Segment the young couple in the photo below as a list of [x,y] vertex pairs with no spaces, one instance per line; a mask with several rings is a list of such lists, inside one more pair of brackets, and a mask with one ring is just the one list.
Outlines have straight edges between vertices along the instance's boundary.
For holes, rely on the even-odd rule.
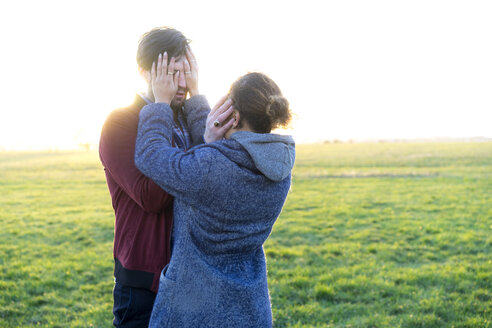
[[288,103],[275,83],[266,75],[259,73],[246,74],[233,83],[227,95],[211,110],[204,96],[199,94],[197,65],[184,34],[171,28],[156,28],[142,36],[137,53],[138,70],[148,83],[147,93],[137,94],[133,105],[112,112],[103,126],[99,149],[115,213],[114,266],[114,326],[122,327],[272,327],[272,316],[268,290],[265,255],[262,247],[280,213],[290,187],[295,148],[292,137],[272,134],[271,130],[288,124],[291,116]]

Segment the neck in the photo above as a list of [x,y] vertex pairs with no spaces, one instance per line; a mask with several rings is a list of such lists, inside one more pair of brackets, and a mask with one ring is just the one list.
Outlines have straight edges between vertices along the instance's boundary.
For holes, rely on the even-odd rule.
[[225,139],[229,139],[232,134],[239,131],[243,131],[254,132],[247,124],[242,124],[244,125],[240,128],[232,128],[227,131],[224,136]]

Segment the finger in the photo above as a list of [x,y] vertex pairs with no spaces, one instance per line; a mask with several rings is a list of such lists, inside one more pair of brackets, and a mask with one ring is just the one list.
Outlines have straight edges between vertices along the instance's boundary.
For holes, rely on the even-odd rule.
[[152,82],[155,81],[156,77],[156,70],[155,72],[156,67],[154,66],[156,66],[155,61],[152,63],[151,74],[151,80]]
[[226,122],[225,122],[219,130],[219,132],[223,135],[229,130],[232,128],[234,121],[232,117]]
[[189,61],[188,60],[184,60],[184,71],[187,76],[184,77],[188,78],[188,74],[189,75],[191,74],[191,70]]
[[219,100],[216,104],[211,111],[211,114],[215,112],[217,109],[221,107],[228,98],[228,94],[226,94],[226,95],[219,99]]
[[186,56],[187,56],[189,61],[193,63],[196,62],[196,59],[192,51],[190,46],[187,46],[186,52]]
[[230,108],[232,107],[232,100],[228,99],[213,113],[213,118],[216,119],[218,119],[221,114],[222,114]]
[[175,59],[173,56],[170,61],[169,65],[167,69],[167,74],[169,75],[173,75],[174,73]]
[[157,68],[156,77],[160,77],[162,74],[162,54],[160,54],[158,55],[157,64]]
[[223,112],[219,115],[218,114],[217,120],[222,123],[226,121],[229,116],[231,116],[232,113],[234,108],[231,106],[230,106]]
[[229,99],[227,99],[218,109],[213,112],[212,117],[213,121],[217,121],[218,120],[221,124],[226,116],[221,116],[221,115],[230,108],[232,107],[232,101]]
[[178,70],[174,76],[174,86],[177,86],[179,82],[179,80],[180,70],[179,72]]
[[168,68],[168,56],[167,51],[165,51],[162,60],[162,69],[161,73],[163,77],[164,76],[167,74]]
[[189,61],[192,70],[198,70],[198,67],[196,59],[194,55],[189,46],[187,46],[186,53],[187,60]]

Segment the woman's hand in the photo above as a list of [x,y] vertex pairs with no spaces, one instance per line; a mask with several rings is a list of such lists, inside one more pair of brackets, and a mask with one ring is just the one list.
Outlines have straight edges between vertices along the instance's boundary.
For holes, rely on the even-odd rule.
[[218,103],[216,104],[207,117],[206,126],[204,137],[205,142],[208,143],[223,139],[224,136],[229,130],[232,126],[234,122],[232,115],[233,111],[232,100],[228,99],[228,94],[220,99]]
[[178,88],[179,71],[174,73],[175,58],[173,56],[168,64],[167,58],[168,58],[167,51],[163,54],[165,55],[159,54],[158,58],[157,63],[153,62],[151,72],[152,84],[152,88],[155,100],[156,103],[160,102],[170,104],[176,93]]
[[186,58],[184,62],[184,70],[186,81],[186,85],[188,90],[191,97],[199,94],[198,87],[198,68],[196,60],[194,55],[191,50],[191,48],[187,45],[186,52]]

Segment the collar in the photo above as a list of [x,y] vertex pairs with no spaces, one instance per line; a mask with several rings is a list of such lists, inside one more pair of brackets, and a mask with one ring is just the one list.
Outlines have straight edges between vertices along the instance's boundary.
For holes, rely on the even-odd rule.
[[147,104],[151,104],[155,102],[152,101],[148,98],[142,93],[138,93],[138,94]]

